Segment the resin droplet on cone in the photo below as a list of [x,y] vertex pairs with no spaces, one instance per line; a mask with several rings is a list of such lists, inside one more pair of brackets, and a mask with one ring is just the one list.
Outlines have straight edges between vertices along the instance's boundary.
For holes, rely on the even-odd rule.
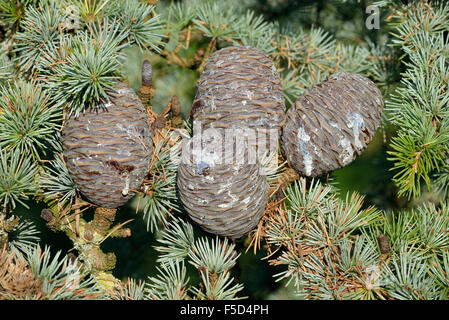
[[[245,154],[244,149],[237,150],[235,158],[227,157],[222,142],[212,139],[208,141],[201,148],[201,141],[194,142],[195,136],[183,147],[183,157],[178,169],[178,185],[180,198],[190,217],[206,231],[218,235],[233,238],[240,238],[256,227],[264,212],[268,194],[268,184],[265,176],[261,174],[261,166],[256,156],[252,160]],[[241,158],[241,162],[236,160]]]
[[[248,129],[256,134],[248,134],[254,146],[264,144],[268,150],[277,150],[279,137],[285,113],[285,104],[280,79],[271,58],[258,49],[250,47],[227,47],[213,53],[206,61],[204,70],[197,83],[197,90],[191,113],[194,121],[194,130],[200,123],[203,130],[209,128],[232,129]],[[260,139],[254,142],[258,134]]]
[[144,107],[134,91],[123,83],[119,83],[114,88],[116,92],[108,92],[110,103],[105,104],[96,111],[87,111],[76,118],[70,118],[65,122],[62,135],[64,151],[64,158],[68,169],[79,190],[90,202],[105,208],[116,208],[126,203],[134,194],[133,190],[138,190],[148,172],[153,149],[151,127]]
[[290,166],[303,176],[315,177],[345,166],[351,162],[364,151],[367,145],[372,139],[380,122],[383,105],[382,94],[372,81],[360,75],[340,72],[333,74],[324,81],[308,90],[298,98],[296,102],[287,112],[282,139],[282,148]]

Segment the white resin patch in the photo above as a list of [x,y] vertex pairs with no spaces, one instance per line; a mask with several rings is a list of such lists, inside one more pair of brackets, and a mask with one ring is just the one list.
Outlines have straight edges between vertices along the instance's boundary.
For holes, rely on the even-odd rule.
[[213,98],[210,100],[210,104],[211,110],[215,110],[216,108],[215,102]]
[[298,134],[297,135],[300,141],[307,142],[310,140],[310,136],[306,133],[304,127],[300,127],[298,130]]
[[306,176],[310,176],[312,172],[313,168],[313,157],[312,155],[307,149],[306,143],[310,143],[310,137],[306,132],[304,128],[305,127],[300,127],[298,130],[297,136],[299,140],[298,146],[299,152],[299,154],[303,154],[303,163]]
[[242,202],[245,204],[248,204],[249,203],[251,198],[249,197],[245,198]]
[[348,128],[352,128],[354,137],[354,144],[355,146],[359,151],[363,149],[363,146],[360,140],[360,130],[364,130],[365,129],[365,125],[364,120],[361,116],[361,115],[357,113],[352,113],[354,114],[347,114],[346,117],[348,119],[348,123],[347,124]]
[[131,156],[131,152],[129,150],[123,149],[121,149],[116,152],[119,155]]
[[313,158],[311,154],[307,152],[308,153],[304,153],[303,158],[305,170],[306,175],[309,176],[311,175],[313,168],[312,163],[313,165]]
[[344,138],[339,141],[339,146],[341,146],[343,150],[343,151],[339,156],[340,159],[343,165],[347,165],[349,163],[353,160],[353,155],[354,151],[349,140],[346,138]]
[[201,148],[201,146],[196,154],[197,158],[196,159],[197,170],[197,174],[202,175],[204,170],[209,168],[213,168],[218,162],[220,159],[219,154],[213,150],[209,150],[206,148]]
[[128,174],[126,174],[125,179],[125,186],[123,190],[122,191],[122,195],[124,196],[128,195],[129,191],[130,179]]

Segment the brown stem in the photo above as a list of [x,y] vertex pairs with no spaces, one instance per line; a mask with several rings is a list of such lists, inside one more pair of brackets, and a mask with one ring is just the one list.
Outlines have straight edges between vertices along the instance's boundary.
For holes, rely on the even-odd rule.
[[181,113],[181,108],[179,100],[177,96],[176,95],[172,97],[171,102],[172,123],[172,126],[176,128],[180,128],[183,127],[183,121]]
[[41,217],[46,223],[47,227],[51,229],[53,231],[58,231],[63,229],[59,219],[55,218],[55,217],[51,210],[47,209],[42,209],[41,213]]
[[167,59],[167,64],[175,64],[180,66],[184,68],[188,68],[190,69],[194,66],[195,62],[196,61],[192,58],[190,59],[178,56],[175,52],[170,52],[164,51],[160,54],[163,56]]
[[154,95],[154,89],[152,83],[152,67],[151,63],[147,60],[146,59],[143,63],[142,68],[142,82],[141,87],[139,93],[139,97],[147,110],[147,112],[152,109],[152,99]]
[[9,236],[8,234],[16,229],[19,224],[20,220],[19,217],[13,216],[12,216],[8,218],[6,214],[1,212],[0,213],[0,248],[8,244],[9,240]]
[[110,229],[111,226],[115,218],[116,213],[117,209],[113,208],[113,209],[104,208],[100,207],[95,210],[95,211],[93,220],[89,223],[89,230],[90,228],[93,233],[96,233],[102,236],[105,236]]
[[214,39],[209,42],[209,43],[205,53],[204,54],[202,61],[199,67],[198,68],[199,73],[202,73],[206,62],[208,57],[217,49],[217,41],[218,40]]
[[116,257],[114,253],[104,253],[99,247],[95,246],[91,246],[89,249],[85,250],[84,255],[85,253],[85,259],[91,269],[92,273],[95,273],[105,271],[109,271],[115,268],[116,261]]
[[293,169],[291,168],[287,168],[276,180],[273,185],[273,186],[269,191],[269,195],[271,196],[276,193],[276,198],[281,199],[283,196],[283,192],[287,187],[288,185],[294,181],[299,179],[300,177],[298,173]]
[[153,134],[155,134],[158,130],[160,131],[166,128],[167,123],[165,117],[170,111],[171,115],[171,126],[176,128],[180,128],[184,125],[181,113],[181,109],[178,97],[176,95],[171,98],[169,102],[160,115],[158,115],[156,119],[152,124]]
[[198,59],[200,53],[202,59],[201,49],[198,50],[194,57],[189,58],[185,57],[181,57],[179,54],[185,46],[184,45],[185,41],[187,46],[189,42],[196,41],[201,41],[203,38],[203,34],[199,31],[193,30],[188,27],[180,33],[176,47],[171,51],[164,50],[159,54],[167,59],[167,64],[175,64],[180,66],[184,68],[195,69],[198,65],[202,61]]
[[[94,219],[88,223],[80,216],[82,212],[78,212],[78,224],[79,234],[77,235],[73,229],[72,222],[76,220],[74,216],[65,214],[59,215],[48,209],[43,209],[40,216],[46,221],[48,227],[55,231],[58,230],[65,232],[67,236],[71,239],[75,247],[78,251],[84,266],[88,271],[94,274],[99,272],[112,270],[115,266],[116,258],[114,253],[104,253],[100,247],[101,239],[105,238],[110,231],[111,233],[111,227],[114,221],[117,209],[100,208],[95,208]],[[126,236],[130,234],[130,229],[114,230],[115,236]]]
[[111,237],[122,237],[120,238],[130,237],[131,235],[131,230],[128,228],[122,228],[124,229],[119,229],[111,233]]
[[8,233],[11,232],[16,229],[16,228],[19,224],[20,220],[20,218],[15,216],[12,216],[8,218],[2,213],[0,213],[0,228],[4,230],[4,231]]

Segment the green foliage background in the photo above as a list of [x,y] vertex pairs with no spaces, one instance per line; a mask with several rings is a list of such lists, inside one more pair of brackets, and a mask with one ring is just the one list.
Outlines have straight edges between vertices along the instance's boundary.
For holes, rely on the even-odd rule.
[[[399,217],[402,211],[405,217],[414,223],[418,220],[424,224],[416,228],[426,235],[427,214],[433,207],[421,207],[425,203],[430,202],[447,211],[439,202],[446,199],[449,179],[445,150],[449,150],[449,124],[447,115],[433,109],[437,104],[447,108],[449,99],[447,94],[424,89],[417,84],[425,75],[436,76],[432,59],[438,60],[445,68],[449,56],[447,46],[449,27],[447,22],[437,21],[401,24],[401,21],[391,21],[391,8],[399,8],[409,1],[376,1],[377,5],[383,8],[379,18],[381,28],[370,30],[364,25],[368,15],[365,10],[372,1],[356,0],[303,1],[293,0],[230,0],[225,4],[231,16],[242,17],[250,10],[290,36],[298,35],[299,45],[318,42],[318,52],[322,49],[328,53],[331,61],[341,47],[343,69],[364,73],[375,79],[387,102],[380,128],[364,153],[349,165],[330,174],[327,178],[342,200],[346,200],[347,194],[356,191],[365,197],[362,209],[369,213],[372,205],[388,217]],[[183,118],[187,120],[195,92],[195,85],[200,73],[194,68],[184,68],[153,52],[141,49],[142,43],[137,35],[133,37],[134,45],[125,49],[121,73],[126,77],[130,86],[137,92],[141,85],[141,67],[144,59],[150,60],[153,67],[153,84],[155,91],[153,110],[159,114],[174,95],[179,97]],[[160,254],[155,250],[162,231],[148,232],[147,223],[137,211],[138,201],[136,197],[118,210],[116,221],[134,220],[127,225],[131,230],[133,236],[125,239],[109,238],[100,245],[104,252],[115,252],[118,261],[112,275],[124,281],[129,277],[140,281],[156,275]],[[235,248],[241,255],[231,273],[245,288],[238,295],[258,299],[299,298],[294,293],[293,283],[285,287],[285,279],[277,282],[273,275],[285,272],[282,266],[269,266],[264,249],[255,254],[241,241],[236,241]],[[304,68],[291,70],[281,62],[287,106],[308,87],[323,77],[322,70],[329,67],[319,54],[305,63],[301,54],[297,58]],[[43,204],[30,200],[17,206],[13,213],[34,222],[40,232],[41,246],[49,245],[53,254],[60,250],[65,254],[72,250],[73,244],[64,234],[50,231],[40,217],[41,210],[47,207]],[[206,52],[211,42],[213,30],[204,38],[191,40],[189,47],[178,51],[179,58],[191,59],[201,49]],[[442,57],[417,57],[414,48],[424,45],[432,46],[430,39],[440,31],[445,32],[441,48],[433,48]],[[173,14],[171,7],[196,2],[192,0],[159,0],[156,9],[163,19]],[[439,257],[449,243],[446,239],[437,239],[424,249]],[[204,6],[203,18],[220,21],[220,14],[207,16],[207,10],[213,10],[216,1],[197,0]],[[27,64],[33,60],[33,50],[24,50],[22,68],[44,68],[39,64]],[[195,266],[186,263],[188,276],[193,283],[199,282],[201,276]],[[72,70],[61,67],[52,77],[63,79]],[[428,280],[419,273],[413,279],[419,287]],[[4,22],[17,26],[14,18],[0,15]],[[175,36],[170,38],[166,48],[173,49],[176,44]],[[93,217],[93,209],[84,212],[84,218],[88,221]],[[70,97],[63,89],[58,97],[68,101]],[[414,102],[426,94],[430,99],[420,104]],[[403,237],[410,237],[412,248],[417,237],[415,233]],[[449,9],[436,7],[445,18]],[[437,178],[433,175],[436,169],[444,167]],[[0,1],[0,12],[5,12],[1,5],[7,5],[7,0]],[[406,293],[395,293],[397,297],[411,297]],[[448,83],[446,79],[437,78],[436,83]],[[415,35],[410,41],[405,35],[409,32]],[[22,33],[21,37],[28,41],[30,35]],[[416,254],[413,261],[421,261],[421,256]],[[363,225],[356,233],[367,231]],[[338,42],[327,42],[331,36]],[[200,230],[195,229],[195,234],[204,235]],[[27,49],[26,41],[18,42]],[[384,61],[377,61],[378,56],[385,57]],[[422,215],[417,219],[413,210]],[[291,188],[289,198],[295,198]],[[154,40],[155,45],[160,39],[156,36]],[[361,240],[357,237],[357,243],[366,243]],[[105,76],[103,85],[109,83]],[[33,157],[39,157],[39,153],[33,153]],[[386,224],[377,228],[389,228]],[[418,24],[422,29],[413,29]],[[77,105],[86,102],[77,100]],[[427,188],[432,179],[432,188]],[[396,268],[396,259],[391,268]],[[439,227],[445,223],[434,223]],[[414,268],[422,266],[418,262]],[[441,96],[442,102],[435,98]],[[398,245],[397,250],[404,250]]]
[[[287,25],[291,28],[319,26],[343,42],[361,44],[368,38],[381,44],[385,41],[386,27],[381,17],[381,29],[369,31],[365,26],[367,1],[327,1],[269,0],[249,1],[238,1],[239,10],[251,9],[264,16],[267,20]],[[380,208],[395,209],[403,207],[405,203],[398,203],[394,187],[391,183],[391,162],[386,161],[386,149],[382,142],[382,131],[379,131],[374,140],[363,154],[348,166],[331,174],[343,197],[347,191],[358,191],[366,196],[366,206],[373,204]],[[125,49],[126,59],[123,72],[127,75],[131,87],[137,91],[141,84],[140,66],[145,58],[152,62],[155,93],[153,105],[155,112],[160,113],[174,94],[180,98],[183,117],[187,118],[195,93],[195,84],[200,74],[192,70],[173,65],[167,65],[166,60],[158,56],[143,52],[137,47]],[[145,222],[135,214],[136,199],[119,209],[117,221],[135,220],[128,225],[132,231],[132,237],[125,239],[107,239],[102,246],[105,252],[114,251],[117,256],[117,265],[113,272],[116,277],[124,280],[128,277],[144,280],[149,276],[155,275],[157,252],[152,248],[156,244],[155,237],[146,230]],[[241,256],[236,269],[239,274],[235,274],[245,286],[241,296],[248,296],[254,299],[287,298],[294,298],[292,293],[274,280],[272,275],[277,270],[262,259],[265,251],[259,251],[256,256],[250,251]],[[72,247],[70,240],[64,235],[49,231],[39,214],[44,207],[33,201],[28,201],[31,210],[18,208],[20,215],[32,220],[41,232],[41,243],[50,245],[52,251],[68,252]],[[185,56],[192,55],[202,44],[193,42]],[[197,271],[191,266],[189,276],[194,282],[198,277]],[[170,4],[171,0],[161,0],[159,6],[164,7]]]

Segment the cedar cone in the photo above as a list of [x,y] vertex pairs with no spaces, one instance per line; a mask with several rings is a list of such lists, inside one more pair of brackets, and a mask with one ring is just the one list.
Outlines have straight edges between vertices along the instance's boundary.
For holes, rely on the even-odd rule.
[[[270,151],[278,149],[278,140],[284,118],[285,105],[281,83],[272,59],[258,49],[250,47],[227,47],[213,53],[207,60],[203,71],[197,83],[197,89],[191,112],[194,122],[194,129],[199,123],[203,129],[212,128],[219,128],[223,129],[232,128],[250,129],[257,132],[254,136],[259,136],[257,143],[253,138],[249,138],[252,146],[260,148],[263,143]],[[270,140],[270,129],[273,134]]]
[[[233,239],[240,238],[256,227],[264,212],[268,194],[268,184],[265,176],[261,174],[261,166],[256,156],[250,162],[245,148],[236,148],[240,158],[231,153],[224,152],[222,142],[212,138],[204,143],[208,146],[201,148],[198,153],[194,141],[198,136],[194,136],[183,148],[183,157],[178,169],[178,186],[180,198],[190,217],[206,231],[221,236],[226,236]],[[186,154],[194,155],[190,159]]]
[[368,143],[372,140],[380,121],[383,106],[383,102],[381,93],[372,81],[360,75],[339,72],[332,75],[324,81],[305,92],[288,111],[282,137],[282,149],[289,163],[299,174],[310,177],[318,176],[345,166],[351,162],[364,151]]
[[76,118],[71,118],[66,121],[63,130],[63,137],[64,157],[70,174],[80,191],[90,202],[105,208],[116,208],[127,202],[134,194],[133,190],[138,190],[148,172],[153,149],[152,140],[152,130],[144,107],[134,91],[123,83],[118,83],[108,95],[111,101],[95,111],[87,111]]

